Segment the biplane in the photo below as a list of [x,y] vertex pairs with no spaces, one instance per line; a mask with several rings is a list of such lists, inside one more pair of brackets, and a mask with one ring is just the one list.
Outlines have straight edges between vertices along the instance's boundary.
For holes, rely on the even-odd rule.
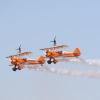
[[31,59],[30,61],[30,59],[22,58],[22,56],[24,56],[32,54],[32,52],[25,52],[21,53],[21,49],[22,48],[18,49],[20,52],[17,53],[19,54],[8,56],[9,57],[6,57],[10,59],[11,65],[9,66],[15,66],[11,69],[14,71],[23,69],[25,65],[34,65],[38,64],[43,65],[45,62],[45,57],[44,56],[40,56],[39,58],[35,60]]
[[54,47],[39,49],[45,51],[46,55],[45,56],[50,59],[46,61],[48,62],[46,63],[51,64],[53,61],[54,64],[60,61],[57,60],[57,58],[62,58],[67,57],[65,58],[74,57],[79,57],[81,53],[80,52],[80,48],[76,48],[75,50],[70,52],[68,51],[58,50],[60,49],[68,47],[68,45],[57,45],[56,38],[56,36],[55,36],[53,41],[50,42],[53,42],[54,45],[52,46]]
[[58,62],[59,61],[55,58],[63,58],[67,57],[65,58],[74,57],[79,57],[81,53],[80,52],[80,48],[77,48],[73,51],[62,51],[56,50],[62,48],[67,47],[67,45],[63,45],[59,46],[55,46],[50,48],[47,48],[39,49],[45,51],[46,55],[45,56],[50,59],[46,61],[48,62],[46,63],[51,64],[53,61],[54,64]]
[[29,59],[21,58],[17,56],[13,56],[10,58],[11,62],[11,66],[15,66],[11,69],[14,71],[23,69],[25,65],[37,65],[35,64],[43,65],[45,62],[45,57],[41,56],[36,60],[32,60],[31,58],[31,60]]
[[[44,56],[40,56],[39,58],[35,60],[31,59],[32,60],[28,59],[19,57],[22,56],[23,55],[23,52],[22,55],[20,53],[20,56],[18,55],[9,56],[11,64],[10,66],[15,66],[11,69],[14,71],[23,69],[25,65],[34,65],[38,64],[43,65],[45,62],[45,57]],[[27,51],[27,53],[28,53],[28,52]],[[24,54],[25,55],[25,52]]]

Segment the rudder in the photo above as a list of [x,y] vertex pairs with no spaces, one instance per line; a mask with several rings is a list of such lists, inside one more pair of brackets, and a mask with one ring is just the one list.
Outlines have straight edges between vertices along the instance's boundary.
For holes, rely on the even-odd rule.
[[80,48],[76,48],[74,51],[74,55],[76,56],[80,56],[81,52],[80,54]]

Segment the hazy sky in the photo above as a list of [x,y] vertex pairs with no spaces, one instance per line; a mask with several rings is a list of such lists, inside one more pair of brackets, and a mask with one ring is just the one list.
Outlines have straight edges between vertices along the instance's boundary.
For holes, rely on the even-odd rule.
[[[0,46],[1,50],[0,55],[0,66],[1,64],[0,71],[0,100],[100,100],[100,79],[93,78],[81,77],[62,76],[46,72],[42,72],[25,69],[21,71],[13,72],[9,66],[9,61],[5,57],[10,55],[16,53],[16,49],[21,42],[24,51],[30,50],[33,51],[32,58],[36,58],[44,53],[38,49],[45,47],[48,47],[52,45],[50,42],[53,38],[55,33],[56,37],[57,35],[57,40],[58,44],[67,44],[71,46],[67,50],[72,50],[76,47],[81,47],[82,58],[87,58],[100,59],[100,48],[99,44],[100,40],[100,0],[0,0]],[[76,69],[87,70],[85,71],[92,70],[100,70],[100,68],[86,66],[82,65],[66,63],[60,63],[55,65],[55,67],[62,67]],[[48,66],[50,67],[54,65]]]

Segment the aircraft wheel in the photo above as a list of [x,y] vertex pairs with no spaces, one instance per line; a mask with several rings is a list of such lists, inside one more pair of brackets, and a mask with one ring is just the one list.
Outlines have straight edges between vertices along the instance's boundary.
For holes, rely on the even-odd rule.
[[57,62],[57,60],[54,59],[53,62],[55,65]]
[[18,68],[18,70],[21,70],[21,68]]
[[18,69],[14,67],[14,68],[11,69],[14,71],[16,71]]
[[50,64],[53,62],[50,60],[48,60],[47,63]]
[[53,63],[55,64],[58,63],[54,61]]

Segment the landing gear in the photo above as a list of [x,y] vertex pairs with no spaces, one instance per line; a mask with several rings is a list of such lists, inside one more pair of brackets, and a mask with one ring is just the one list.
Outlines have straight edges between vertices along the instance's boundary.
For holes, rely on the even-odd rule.
[[53,59],[51,61],[51,59],[46,62],[49,64],[51,64],[53,62],[55,65],[57,62],[57,60]]
[[52,62],[55,64],[58,62],[54,61]]
[[11,69],[14,71],[18,70],[17,69],[16,66],[18,65],[16,65]]
[[50,60],[48,60],[47,63],[50,64],[53,62]]
[[18,70],[20,70],[22,69],[18,67]]
[[15,71],[18,69],[15,67],[13,67],[12,70]]

